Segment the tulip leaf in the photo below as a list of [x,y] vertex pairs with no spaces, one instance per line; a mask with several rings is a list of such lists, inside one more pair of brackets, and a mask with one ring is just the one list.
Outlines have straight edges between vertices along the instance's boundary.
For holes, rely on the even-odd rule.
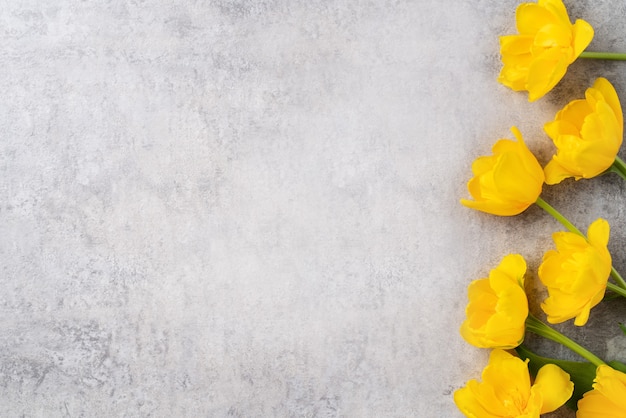
[[[525,346],[521,345],[516,350],[521,359],[529,359],[529,369],[532,376],[535,377],[539,369],[547,364],[554,364],[558,366],[570,375],[570,378],[574,384],[574,390],[571,398],[565,403],[570,409],[577,410],[577,401],[582,398],[583,394],[592,389],[592,385],[596,374],[596,366],[588,362],[579,362],[562,360],[539,356],[535,354]],[[626,370],[626,365],[620,363],[617,368],[610,363],[608,363],[613,367],[621,371],[618,367],[624,367]]]

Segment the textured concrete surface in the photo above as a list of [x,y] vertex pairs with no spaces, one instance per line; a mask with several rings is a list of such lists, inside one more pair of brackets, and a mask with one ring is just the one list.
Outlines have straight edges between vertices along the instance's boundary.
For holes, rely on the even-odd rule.
[[[481,372],[488,352],[465,345],[457,331],[463,318],[467,283],[486,274],[508,252],[522,253],[535,270],[558,225],[535,207],[515,218],[497,218],[460,207],[472,161],[517,124],[544,164],[553,151],[540,126],[602,74],[626,97],[626,63],[576,62],[554,92],[533,105],[495,82],[500,68],[497,36],[513,32],[516,1],[417,0],[343,1],[242,0],[181,2],[29,0],[3,3],[0,9],[0,86],[3,98],[0,108],[0,313],[0,416],[19,417],[457,417],[450,393]],[[619,251],[626,243],[623,229],[625,185],[615,177],[550,187],[544,196],[583,228],[600,215],[614,224],[611,247]],[[593,49],[626,51],[622,2],[566,1],[573,17],[584,17],[597,29]],[[563,327],[596,344],[601,353],[619,357],[625,344],[611,324],[598,334]],[[611,320],[617,301],[591,319],[600,327]],[[626,255],[616,253],[615,265],[626,271]],[[550,353],[557,349],[540,341],[534,344]]]

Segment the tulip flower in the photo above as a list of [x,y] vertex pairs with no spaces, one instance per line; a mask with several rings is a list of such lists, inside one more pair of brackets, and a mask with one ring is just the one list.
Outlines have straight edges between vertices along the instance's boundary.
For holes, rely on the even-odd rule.
[[580,19],[572,24],[562,0],[538,0],[538,3],[523,3],[518,6],[516,12],[516,25],[518,34],[500,37],[501,54],[503,65],[498,81],[516,91],[529,91],[528,99],[532,102],[544,96],[563,78],[569,65],[584,51],[593,38],[594,30],[586,21]]
[[528,302],[524,287],[524,276],[526,272],[526,263],[521,255],[512,254],[504,257],[500,264],[489,273],[489,277],[476,280],[471,283],[468,288],[468,296],[469,302],[466,308],[466,319],[463,323],[460,330],[462,337],[469,343],[480,348],[515,348],[523,341],[525,330],[525,321],[528,315]]
[[573,177],[577,180],[584,178],[592,178],[604,172],[611,167],[615,161],[623,139],[623,115],[619,99],[615,90],[609,81],[604,78],[598,78],[591,88],[586,89],[585,99],[574,100],[557,113],[555,120],[546,124],[544,129],[557,148],[557,153],[545,168],[546,184],[557,184],[566,178]]
[[539,418],[540,414],[552,412],[564,404],[571,396],[573,392],[573,385],[568,374],[554,364],[543,365],[538,373],[532,385],[528,368],[528,360],[524,361],[502,350],[496,349],[491,352],[488,364],[482,372],[482,383],[475,380],[468,381],[465,387],[454,392],[454,400],[460,411],[467,417],[475,418],[479,417],[500,418],[518,417],[529,418]]
[[578,409],[576,415],[577,418],[621,418],[626,417],[626,374],[616,370],[606,365],[600,365],[597,369],[592,390],[584,394],[583,398],[578,401]]
[[575,317],[574,325],[581,326],[587,323],[591,309],[601,301],[605,293],[612,268],[611,256],[607,248],[610,229],[608,222],[600,218],[590,225],[587,238],[576,233],[570,232],[558,232],[553,234],[553,239],[556,245],[556,250],[550,250],[545,254],[538,272],[540,280],[547,288],[549,296],[541,305],[546,314],[549,323],[560,323]]
[[472,169],[474,176],[468,183],[468,189],[474,200],[461,199],[462,204],[471,208],[496,215],[507,216],[517,215],[525,210],[532,204],[536,202],[541,192],[544,180],[544,172],[535,157],[525,144],[521,134],[516,127],[510,128],[517,140],[501,139],[492,147],[493,155],[480,157],[473,162]]

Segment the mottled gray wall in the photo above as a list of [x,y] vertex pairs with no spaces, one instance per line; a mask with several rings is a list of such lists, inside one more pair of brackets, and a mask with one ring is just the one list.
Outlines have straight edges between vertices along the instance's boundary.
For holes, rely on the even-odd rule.
[[[458,334],[469,280],[485,274],[507,252],[521,252],[535,269],[557,224],[535,208],[516,218],[495,218],[460,207],[471,162],[517,124],[544,163],[553,151],[540,127],[565,103],[581,93],[599,74],[608,77],[626,98],[626,64],[576,63],[554,93],[533,105],[495,82],[500,67],[497,36],[512,31],[515,1],[416,0],[356,1],[108,1],[4,1],[0,9],[0,245],[0,415],[10,417],[458,417],[450,394],[483,369],[487,353],[464,344]],[[545,195],[583,226],[601,214],[613,222],[623,222],[624,186],[617,177],[560,186]],[[626,50],[623,24],[624,6],[619,0],[604,2],[568,1],[573,17],[584,17],[596,27],[595,49]],[[611,245],[623,249],[625,233],[616,227]],[[619,254],[615,262],[626,271],[626,256]]]

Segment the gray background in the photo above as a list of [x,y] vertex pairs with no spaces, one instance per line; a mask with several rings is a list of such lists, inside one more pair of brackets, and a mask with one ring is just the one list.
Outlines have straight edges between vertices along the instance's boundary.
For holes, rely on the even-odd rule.
[[[495,82],[500,69],[497,36],[514,32],[515,1],[460,0],[372,1],[107,1],[3,1],[0,10],[0,130],[0,322],[0,415],[10,417],[93,417],[458,417],[451,393],[479,375],[489,352],[468,346],[458,335],[469,281],[484,276],[507,253],[518,252],[528,259],[531,296],[542,295],[534,273],[559,224],[535,207],[512,219],[477,213],[461,206],[473,158],[488,153],[496,138],[511,137],[509,127],[518,126],[543,165],[554,150],[541,128],[565,102],[580,97],[597,76],[606,76],[626,98],[626,63],[577,61],[554,92],[534,104]],[[547,187],[543,196],[583,229],[600,215],[611,221],[615,267],[626,271],[624,219],[625,182],[614,176]],[[586,18],[597,31],[590,49],[626,51],[623,1],[568,0],[571,18]],[[618,300],[595,309],[587,329],[560,328],[609,357],[625,359],[625,343],[614,323],[624,304]],[[529,340],[545,354],[570,355],[552,344]]]

